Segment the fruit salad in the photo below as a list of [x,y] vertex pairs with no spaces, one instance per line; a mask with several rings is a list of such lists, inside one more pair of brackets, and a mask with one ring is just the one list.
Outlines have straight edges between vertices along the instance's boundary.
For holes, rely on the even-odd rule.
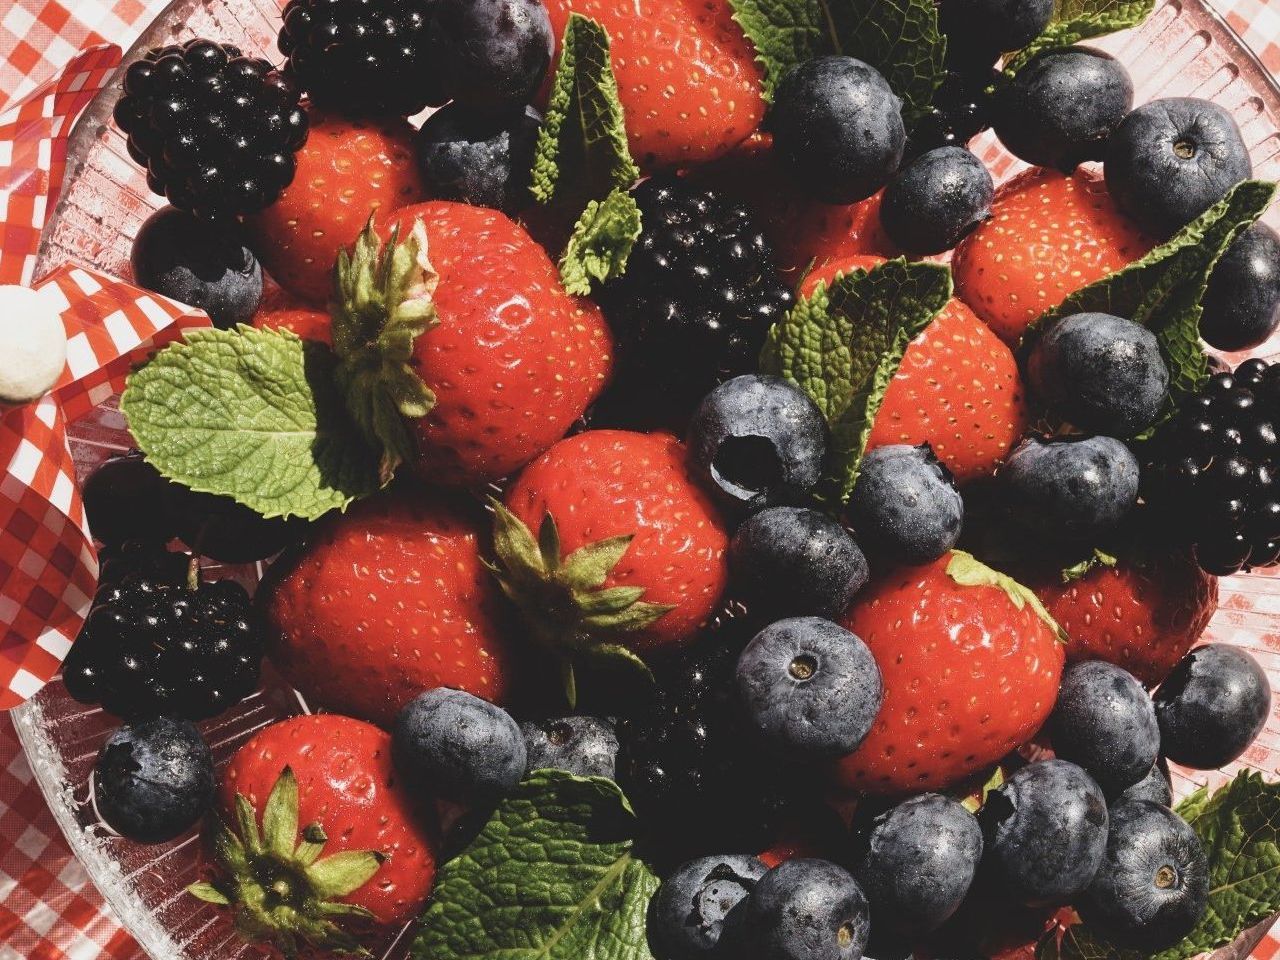
[[[1048,960],[1192,960],[1280,910],[1276,857],[1280,787],[1250,772],[1174,804],[1169,769],[1219,770],[1246,756],[1273,709],[1268,676],[1248,652],[1203,636],[1225,575],[1280,566],[1280,366],[1250,358],[1232,368],[1211,351],[1253,351],[1280,328],[1280,237],[1262,222],[1277,185],[1256,178],[1241,130],[1222,105],[1184,97],[1137,103],[1128,70],[1090,40],[1141,23],[1154,4],[1023,0],[287,0],[271,58],[202,36],[147,51],[125,70],[112,117],[163,206],[136,234],[132,282],[204,310],[210,320],[134,368],[119,402],[135,448],[100,464],[83,485],[86,514],[102,560],[100,589],[64,666],[68,693],[120,720],[93,768],[95,810],[111,829],[138,845],[201,835],[201,878],[183,893],[226,913],[240,937],[286,957],[367,956],[408,924],[414,960],[930,960],[1035,956]],[[280,678],[308,709],[257,730],[220,766],[207,743],[208,722]],[[986,130],[1029,168],[1001,185],[969,145]],[[266,571],[252,591],[227,572],[249,562]]]

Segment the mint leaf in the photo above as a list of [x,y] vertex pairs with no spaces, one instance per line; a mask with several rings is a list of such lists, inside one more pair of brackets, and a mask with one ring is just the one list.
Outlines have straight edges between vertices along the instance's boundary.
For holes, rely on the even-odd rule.
[[1057,0],[1053,16],[1045,30],[1025,48],[1009,59],[1005,69],[1015,73],[1040,51],[1061,46],[1069,46],[1084,40],[1120,31],[1141,24],[1154,10],[1155,0]]
[[561,280],[567,292],[577,295],[589,295],[592,280],[602,283],[623,273],[631,250],[641,231],[641,213],[630,192],[616,188],[602,201],[590,200],[579,218],[560,261]]
[[763,99],[771,105],[776,87],[789,70],[801,63],[818,56],[833,52],[835,48],[826,6],[821,0],[730,0],[733,16],[755,48],[758,61],[764,70]]
[[1207,361],[1199,340],[1200,304],[1213,267],[1238,234],[1261,216],[1277,192],[1275,183],[1246,181],[1234,187],[1227,196],[1167,242],[1134,263],[1070,295],[1062,304],[1046,312],[1029,327],[1019,350],[1028,351],[1040,326],[1052,319],[1081,312],[1107,312],[1142,324],[1155,331],[1170,371],[1170,394],[1174,404],[1201,386],[1208,377]]
[[807,392],[825,415],[832,429],[832,454],[829,465],[840,501],[846,501],[852,490],[875,416],[910,342],[926,328],[952,296],[951,270],[939,264],[907,262],[900,258],[881,265],[869,272],[861,269],[837,277],[830,287],[822,283],[769,332],[761,359],[761,371],[789,378]]
[[202,329],[188,331],[185,341],[171,343],[130,375],[120,405],[136,443],[163,475],[197,491],[230,496],[266,517],[297,515],[311,520],[379,489],[378,459],[348,415],[335,385],[335,357],[324,345],[302,340],[289,331],[259,330],[240,325],[236,330]]
[[455,858],[444,864],[410,953],[417,960],[472,960],[487,957],[509,960],[652,960],[646,937],[646,911],[659,882],[652,870],[631,849],[638,825],[628,802],[614,782],[600,778],[580,778],[561,771],[544,770],[536,771],[499,804],[477,837]]

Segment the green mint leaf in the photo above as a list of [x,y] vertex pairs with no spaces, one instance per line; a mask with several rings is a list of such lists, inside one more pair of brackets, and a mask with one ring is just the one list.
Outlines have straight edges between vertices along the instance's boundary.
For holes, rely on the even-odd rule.
[[297,515],[311,520],[378,490],[377,457],[350,418],[335,385],[335,357],[324,345],[303,341],[291,332],[259,330],[243,326],[233,330],[203,329],[188,331],[185,341],[170,344],[130,375],[120,405],[136,443],[162,474],[197,491],[229,496],[267,517]]
[[1207,360],[1199,339],[1200,304],[1214,265],[1238,235],[1264,213],[1277,191],[1274,182],[1246,181],[1234,187],[1226,197],[1164,244],[1130,265],[1070,295],[1063,303],[1042,315],[1028,329],[1020,348],[1025,354],[1041,326],[1052,319],[1081,312],[1105,312],[1141,323],[1155,332],[1170,370],[1170,395],[1174,404],[1203,385],[1208,376]]
[[443,865],[410,955],[417,960],[473,960],[484,956],[509,960],[653,960],[646,940],[646,911],[659,882],[653,871],[633,853],[633,842],[638,826],[627,800],[614,782],[600,778],[581,778],[559,771],[537,770],[499,804],[475,839],[458,856]]
[[826,6],[821,0],[730,0],[733,16],[755,48],[757,60],[764,70],[763,97],[766,103],[772,103],[776,88],[788,71],[797,65],[815,57],[833,52],[835,48]]
[[602,201],[591,200],[579,217],[560,261],[561,280],[568,293],[585,296],[590,293],[592,281],[603,283],[623,273],[631,250],[641,231],[641,213],[633,197],[625,190],[616,188]]
[[1120,31],[1141,24],[1154,10],[1155,0],[1057,0],[1053,16],[1045,30],[1025,48],[1014,55],[1005,66],[1008,71],[1015,72],[1042,50],[1063,46],[1069,46],[1088,39]]
[[810,297],[800,302],[769,332],[761,359],[761,372],[787,377],[806,391],[825,415],[832,429],[832,454],[829,465],[840,501],[846,500],[852,490],[875,417],[910,342],[925,329],[951,298],[952,280],[949,268],[933,263],[909,263],[899,258],[881,265],[869,272],[861,269],[837,277],[831,285],[819,284]]

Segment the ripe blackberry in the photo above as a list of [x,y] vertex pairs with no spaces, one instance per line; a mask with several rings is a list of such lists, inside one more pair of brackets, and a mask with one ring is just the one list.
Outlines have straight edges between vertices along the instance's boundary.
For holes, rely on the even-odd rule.
[[917,121],[908,138],[904,161],[943,146],[965,146],[979,133],[989,128],[993,120],[993,93],[1002,78],[998,70],[984,68],[968,73],[949,71],[934,97],[933,103]]
[[1151,454],[1144,469],[1144,497],[1178,539],[1193,546],[1202,569],[1223,576],[1243,569],[1275,566],[1280,560],[1280,448],[1276,425],[1280,423],[1280,367],[1256,359],[1243,362],[1234,372],[1212,375],[1202,391],[1184,402],[1176,417],[1162,427],[1151,444]]
[[247,57],[236,47],[198,38],[179,46],[156,47],[125,71],[124,90],[113,111],[116,124],[127,134],[129,156],[146,169],[149,189],[166,197],[172,205],[207,219],[228,218],[257,211],[273,203],[295,174],[294,154],[307,139],[308,117],[299,107],[299,91],[264,59]]
[[444,93],[429,40],[429,0],[290,0],[283,12],[283,26],[278,38],[278,50],[288,58],[284,72],[305,91],[317,107],[357,116],[412,116],[427,106],[439,106],[450,98]]
[[99,590],[94,606],[64,664],[64,678],[69,693],[79,702],[100,704],[107,712],[131,720],[162,716],[200,720],[222,713],[257,688],[264,645],[264,630],[244,588],[232,580],[176,583],[167,568],[178,555],[140,552],[134,558],[139,564]]
[[786,313],[794,301],[790,290],[778,277],[770,246],[745,207],[672,176],[647,180],[633,191],[642,213],[643,230],[632,251],[625,275],[603,286],[599,298],[620,346],[619,393],[641,391],[649,402],[658,397],[688,405],[720,381],[755,368],[767,330]]

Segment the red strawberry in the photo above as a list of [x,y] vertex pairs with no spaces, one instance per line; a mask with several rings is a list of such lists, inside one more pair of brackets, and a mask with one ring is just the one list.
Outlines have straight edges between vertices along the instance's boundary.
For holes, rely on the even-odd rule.
[[223,827],[213,845],[223,871],[212,884],[199,884],[191,891],[203,899],[236,907],[237,927],[252,939],[272,941],[287,955],[295,956],[300,945],[349,953],[359,946],[352,934],[341,926],[344,919],[362,919],[390,928],[417,916],[433,886],[439,849],[439,833],[432,809],[408,794],[392,767],[390,735],[368,724],[338,715],[314,714],[277,722],[259,731],[238,750],[227,765],[217,798]]
[[[1021,377],[1014,355],[961,301],[953,299],[909,346],[900,367],[889,386],[870,435],[868,449],[890,444],[927,442],[960,482],[990,475],[1026,429],[1028,417]],[[827,281],[858,268],[868,269],[883,261],[876,257],[855,256],[814,269],[801,287],[807,296],[819,280]]]
[[1118,211],[1100,176],[1081,170],[1069,176],[1037,167],[1014,178],[997,192],[991,216],[957,246],[952,265],[959,295],[1006,343],[1016,344],[1028,324],[1046,310],[1061,303],[1070,294],[1143,256],[1156,244]]
[[487,539],[487,519],[475,505],[442,494],[400,491],[354,504],[346,513],[323,519],[304,549],[274,565],[261,594],[272,629],[270,659],[313,708],[322,707],[389,727],[399,707],[425,689],[448,685],[502,704],[510,698],[517,664],[507,638],[504,604],[479,552]]
[[252,326],[259,329],[287,329],[300,337],[332,345],[331,319],[327,310],[321,310],[307,305],[282,290],[265,297],[252,321]]
[[[500,512],[495,545],[504,566],[500,577],[548,645],[573,652],[625,655],[625,650],[647,651],[688,640],[717,608],[727,583],[727,530],[712,501],[691,477],[684,445],[668,434],[602,430],[582,433],[557,443],[523,472],[505,496],[507,511]],[[553,554],[563,559],[554,578],[532,538],[552,536]]]
[[311,125],[307,144],[298,152],[296,176],[277,202],[247,220],[254,246],[265,268],[282,287],[311,304],[324,305],[332,294],[332,274],[338,252],[354,242],[372,213],[384,214],[425,197],[412,148],[413,129],[404,119],[356,120],[322,113],[312,108],[308,110]]
[[1202,571],[1192,557],[1184,552],[1162,552],[1146,558],[1121,558],[1115,566],[1096,565],[1078,579],[1066,584],[1056,572],[1047,573],[1028,582],[1069,637],[1066,650],[1069,661],[1101,659],[1123,667],[1148,686],[1158,685],[1198,640],[1218,606],[1218,579]]
[[723,156],[755,131],[766,112],[761,93],[762,72],[753,47],[733,18],[728,0],[548,0],[547,6],[558,47],[571,12],[586,16],[603,26],[610,36],[611,57],[633,157],[645,168],[687,166]]
[[889,794],[909,793],[947,788],[995,762],[1034,736],[1054,706],[1065,655],[1056,630],[1028,589],[957,550],[927,565],[900,569],[868,586],[855,600],[840,622],[866,642],[881,669],[885,697],[873,729],[860,748],[836,763],[836,781],[843,790]]

